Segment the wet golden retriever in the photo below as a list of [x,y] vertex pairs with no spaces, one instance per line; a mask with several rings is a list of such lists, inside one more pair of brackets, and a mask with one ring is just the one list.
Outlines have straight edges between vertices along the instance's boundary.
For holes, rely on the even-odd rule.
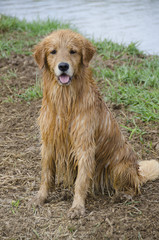
[[53,32],[43,40],[35,47],[34,56],[39,68],[43,70],[43,98],[39,122],[41,134],[42,148],[42,172],[40,189],[36,197],[36,204],[40,204],[44,203],[48,195],[49,189],[54,188],[55,184],[55,175],[57,178],[57,183],[62,181],[65,185],[72,185],[75,181],[75,190],[73,203],[68,215],[72,218],[85,214],[85,200],[89,187],[92,186],[97,190],[101,189],[104,192],[105,187],[111,186],[116,192],[124,192],[131,195],[139,193],[140,185],[150,179],[153,180],[159,176],[159,164],[156,160],[138,162],[137,157],[132,148],[126,141],[120,130],[116,121],[108,109],[99,92],[95,82],[92,77],[92,73],[89,67],[89,63],[95,53],[95,49],[89,41],[79,34],[70,30],[59,30]]

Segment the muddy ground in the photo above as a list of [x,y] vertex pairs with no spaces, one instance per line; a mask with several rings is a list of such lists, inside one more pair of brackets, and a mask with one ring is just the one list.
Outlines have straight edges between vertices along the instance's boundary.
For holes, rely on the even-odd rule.
[[[0,162],[0,239],[14,240],[19,239],[93,239],[148,239],[146,240],[159,239],[159,180],[148,183],[141,188],[142,195],[136,197],[131,201],[111,198],[107,195],[98,195],[94,196],[88,195],[86,203],[86,216],[79,219],[71,220],[67,218],[67,212],[71,205],[73,194],[73,190],[63,189],[62,186],[57,187],[55,192],[51,194],[46,204],[38,210],[28,206],[30,201],[37,192],[39,187],[40,179],[40,148],[38,127],[36,122],[41,104],[41,99],[35,100],[28,102],[18,97],[21,94],[29,87],[35,85],[36,74],[40,75],[31,56],[13,55],[6,59],[0,59]],[[139,121],[138,126],[146,131],[141,144],[139,136],[135,135],[131,141],[135,149],[143,159],[159,158],[158,149],[159,144],[158,128],[157,124],[143,123]],[[126,120],[133,116],[121,106],[117,106],[109,104],[119,122],[128,126],[132,124]],[[128,138],[128,133],[123,128],[123,130]]]

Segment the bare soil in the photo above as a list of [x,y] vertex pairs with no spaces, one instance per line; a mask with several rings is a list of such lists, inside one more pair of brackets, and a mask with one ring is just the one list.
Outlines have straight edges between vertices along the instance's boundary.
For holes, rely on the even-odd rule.
[[[36,74],[40,75],[31,56],[19,55],[13,55],[6,59],[0,59],[0,146],[0,239],[14,240],[19,239],[93,239],[142,239],[146,240],[159,239],[159,180],[153,182],[149,182],[141,188],[142,195],[136,197],[132,200],[112,198],[107,194],[103,195],[99,194],[95,196],[88,195],[86,203],[86,215],[78,219],[71,220],[67,218],[67,212],[71,205],[73,197],[73,189],[64,189],[63,186],[58,186],[55,192],[50,195],[48,201],[43,207],[36,209],[29,207],[29,203],[38,190],[40,182],[40,173],[41,169],[40,164],[40,147],[38,127],[36,121],[38,116],[41,103],[41,99],[35,100],[28,102],[17,96],[22,93],[29,87],[35,85]],[[131,142],[141,158],[146,159],[159,158],[159,147],[158,124],[143,123],[138,120],[138,126],[146,131],[141,144],[140,137],[135,134]],[[132,126],[127,120],[132,118],[132,114],[125,110],[123,106],[119,106],[108,104],[122,125]],[[114,63],[109,61],[104,64],[112,68]],[[11,70],[15,72],[15,76],[10,74]],[[124,133],[128,136],[128,132],[123,129]],[[95,64],[100,60],[97,58]]]

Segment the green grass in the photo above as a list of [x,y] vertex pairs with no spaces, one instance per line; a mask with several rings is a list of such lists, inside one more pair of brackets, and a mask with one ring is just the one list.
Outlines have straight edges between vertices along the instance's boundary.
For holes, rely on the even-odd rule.
[[8,57],[11,53],[22,54],[31,55],[32,53],[32,47],[38,42],[40,38],[46,35],[52,31],[59,29],[70,28],[70,24],[65,23],[65,24],[60,22],[56,20],[51,21],[50,19],[43,21],[39,19],[36,21],[31,22],[27,22],[24,18],[24,20],[18,20],[17,18],[0,15],[0,58],[4,57]]
[[28,88],[28,90],[27,88],[23,94],[17,95],[19,98],[23,99],[28,102],[32,101],[33,99],[37,99],[42,98],[42,90],[40,86],[39,85],[35,85],[31,87]]
[[[140,118],[143,122],[154,121],[159,121],[159,56],[150,56],[143,54],[143,52],[138,50],[138,43],[132,43],[127,46],[120,44],[114,43],[111,41],[106,40],[102,41],[96,41],[92,39],[93,44],[95,45],[100,59],[93,65],[94,78],[101,83],[102,81],[102,92],[106,101],[124,105],[126,109],[134,113],[134,118]],[[8,17],[2,15],[0,19],[0,58],[5,58],[10,56],[10,54],[20,54],[31,55],[33,46],[39,41],[39,39],[56,29],[65,28],[71,28],[69,24],[64,24],[55,20],[51,21],[50,19],[43,21],[39,20],[31,22],[24,20],[21,21],[16,18]],[[42,92],[40,87],[36,81],[35,86],[31,87],[18,97],[30,102],[33,99],[42,97]],[[134,127],[134,131],[139,132],[138,128]],[[2,78],[6,78],[5,74]],[[11,76],[10,72],[9,76]]]
[[16,78],[17,76],[16,71],[14,70],[7,70],[7,72],[3,75],[1,76],[3,77],[1,77],[3,81],[8,82],[6,81],[12,78]]
[[12,201],[11,206],[12,204],[12,206],[11,210],[14,215],[18,209],[20,204],[20,200],[16,200],[18,201]]
[[133,126],[131,127],[129,127],[121,125],[121,127],[125,128],[127,130],[130,135],[129,134],[129,139],[130,141],[133,137],[135,135],[139,137],[141,143],[144,143],[143,136],[143,135],[147,133],[141,129],[140,128],[136,123],[135,118],[132,119],[126,122],[129,123],[131,122]]
[[120,58],[125,54],[133,55],[136,54],[143,54],[143,52],[138,50],[137,45],[139,44],[137,43],[130,43],[127,47],[122,44],[115,43],[109,40],[106,40],[106,39],[102,41],[97,41],[93,40],[93,43],[96,47],[99,54],[106,60],[111,58],[115,59],[119,59]]
[[35,21],[29,22],[28,23],[25,19],[23,20],[18,20],[17,18],[13,17],[9,17],[2,15],[1,17],[0,28],[1,32],[8,32],[15,31],[28,33],[31,36],[39,36],[39,37],[43,36],[56,29],[65,28],[69,28],[70,26],[70,25],[66,23],[66,24],[60,22],[56,20],[50,20],[49,18],[45,21],[39,19]]
[[21,94],[16,94],[17,97],[22,99],[30,103],[33,99],[37,99],[42,98],[42,87],[41,82],[36,76],[36,84],[33,86],[32,86],[25,90],[25,92]]
[[101,80],[104,82],[102,91],[106,101],[110,101],[116,104],[122,104],[129,110],[139,116],[142,121],[159,121],[159,56],[148,56],[143,54],[143,52],[138,50],[134,42],[130,44],[130,45],[126,47],[123,45],[116,44],[106,40],[104,41],[95,43],[98,52],[102,59],[99,64],[94,66],[94,74],[97,80]]

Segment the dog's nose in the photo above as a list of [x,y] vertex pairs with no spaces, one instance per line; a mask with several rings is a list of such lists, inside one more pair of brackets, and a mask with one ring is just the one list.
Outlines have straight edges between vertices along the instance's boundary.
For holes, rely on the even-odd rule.
[[64,72],[68,70],[69,68],[69,64],[64,62],[61,62],[58,66],[59,69]]

